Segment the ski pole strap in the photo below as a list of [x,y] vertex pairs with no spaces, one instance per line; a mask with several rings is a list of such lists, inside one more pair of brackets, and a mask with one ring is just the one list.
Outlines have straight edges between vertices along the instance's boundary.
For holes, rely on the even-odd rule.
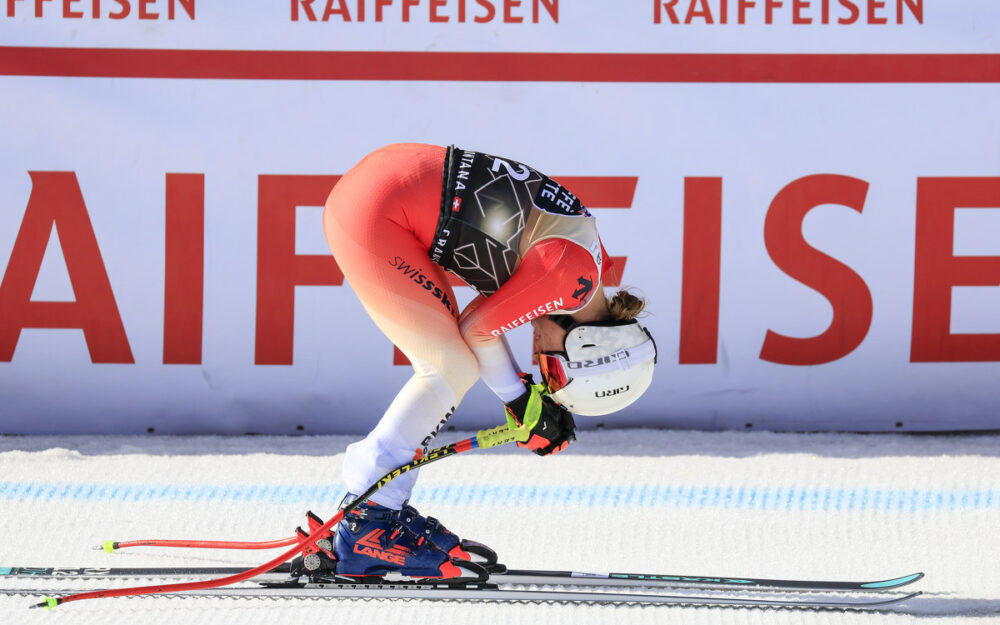
[[482,448],[489,448],[516,441],[525,442],[530,432],[521,432],[505,424],[494,428],[479,431],[476,436],[477,447]]

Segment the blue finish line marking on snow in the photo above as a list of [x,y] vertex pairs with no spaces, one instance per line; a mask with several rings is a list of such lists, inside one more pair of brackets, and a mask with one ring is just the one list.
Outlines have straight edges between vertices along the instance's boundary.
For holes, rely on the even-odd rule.
[[[602,506],[636,508],[657,508],[848,512],[867,511],[903,512],[1000,510],[1000,490],[944,489],[906,489],[779,487],[683,486],[652,485],[627,487],[617,486],[554,486],[463,484],[417,486],[413,499],[415,504],[462,504],[542,506]],[[0,501],[11,502],[69,501],[102,503],[129,502],[226,502],[235,503],[336,505],[343,495],[344,487],[338,484],[315,486],[247,484],[227,485],[125,484],[28,482],[0,482]]]

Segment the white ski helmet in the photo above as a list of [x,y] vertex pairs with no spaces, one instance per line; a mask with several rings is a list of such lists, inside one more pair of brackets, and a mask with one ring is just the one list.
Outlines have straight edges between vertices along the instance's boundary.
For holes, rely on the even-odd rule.
[[572,413],[587,416],[605,415],[623,409],[641,396],[651,384],[657,354],[655,343],[647,329],[634,320],[581,323],[576,323],[570,315],[553,314],[549,317],[566,330],[563,353],[549,352],[537,354],[542,377],[551,397]]

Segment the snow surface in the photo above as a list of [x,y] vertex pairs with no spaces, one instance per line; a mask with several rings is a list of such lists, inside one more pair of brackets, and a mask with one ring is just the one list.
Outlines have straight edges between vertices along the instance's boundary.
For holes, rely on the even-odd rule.
[[[875,435],[635,430],[582,431],[579,441],[557,457],[541,458],[513,447],[473,451],[425,467],[412,503],[461,535],[491,544],[510,567],[683,574],[838,579],[884,579],[923,570],[928,577],[910,587],[925,594],[891,610],[879,613],[758,609],[342,600],[271,600],[156,597],[81,601],[50,611],[24,609],[38,598],[0,596],[0,623],[211,623],[215,625],[298,623],[538,623],[555,624],[700,623],[921,623],[1000,623],[1000,436],[994,433],[959,435]],[[89,437],[0,437],[0,566],[52,566],[257,565],[278,552],[249,552],[138,548],[108,554],[90,548],[108,539],[179,538],[264,541],[291,536],[307,509],[328,518],[341,497],[340,470],[344,448],[354,437],[223,437],[97,436]],[[2,587],[22,587],[43,582],[0,577]],[[470,435],[449,430],[438,437],[440,444]],[[101,588],[106,582],[74,582],[81,588]]]

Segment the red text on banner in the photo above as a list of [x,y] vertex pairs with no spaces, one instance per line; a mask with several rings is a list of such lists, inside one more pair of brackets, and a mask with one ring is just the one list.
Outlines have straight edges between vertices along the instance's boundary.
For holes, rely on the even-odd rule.
[[873,313],[872,297],[864,280],[844,264],[809,245],[802,236],[802,223],[809,211],[822,204],[843,205],[861,213],[869,185],[861,179],[838,175],[821,174],[800,178],[788,184],[776,195],[770,206],[765,222],[764,238],[767,250],[775,264],[788,275],[817,291],[829,301],[833,309],[833,318],[827,330],[817,336],[806,338],[793,338],[768,330],[760,354],[761,360],[790,365],[813,365],[834,361],[852,352],[864,339],[871,324]]
[[[0,288],[0,361],[11,362],[22,328],[82,328],[92,363],[134,363],[133,357],[97,241],[75,173],[71,172],[29,172],[32,182],[32,189],[27,206]],[[75,301],[32,301],[31,297],[53,228],[57,229],[68,276],[75,296]]]
[[204,174],[167,174],[165,194],[165,252],[164,297],[163,364],[201,364],[202,358],[204,279]]
[[714,364],[717,359],[719,323],[722,203],[722,178],[685,178],[684,191],[684,222],[680,341],[679,364]]
[[327,175],[260,175],[258,181],[258,223],[257,286],[255,364],[275,364],[292,365],[293,358],[295,286],[343,285],[344,277],[332,255],[296,255],[295,250],[296,206],[322,206],[339,177]]
[[955,256],[954,251],[954,214],[956,208],[1000,208],[1000,177],[977,178],[918,178],[917,186],[916,232],[913,317],[911,348],[911,362],[945,362],[1000,361],[1000,334],[953,334],[951,330],[952,287],[971,286],[990,286],[1000,288],[1000,256]]

